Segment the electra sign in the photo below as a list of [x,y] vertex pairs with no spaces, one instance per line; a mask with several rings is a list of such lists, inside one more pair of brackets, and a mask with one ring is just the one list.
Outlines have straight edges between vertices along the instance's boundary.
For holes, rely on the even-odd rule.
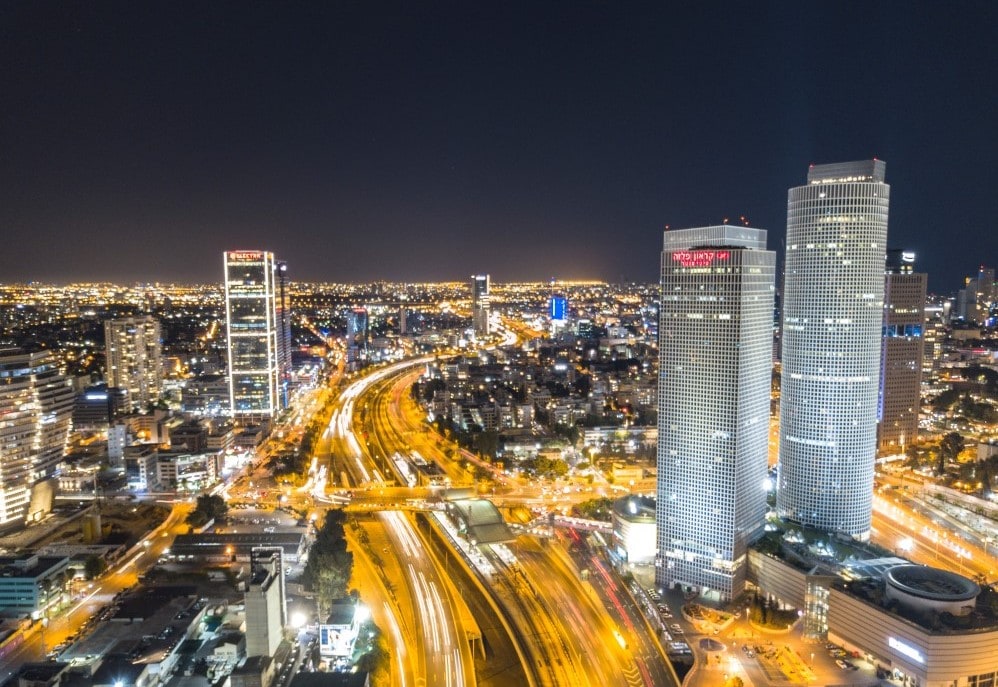
[[684,267],[707,267],[712,265],[716,261],[722,261],[730,259],[730,251],[698,250],[691,251],[676,251],[672,253],[672,258],[673,262],[677,262]]
[[925,663],[925,659],[920,651],[914,647],[894,637],[888,637],[888,641],[889,647],[910,658],[919,663]]

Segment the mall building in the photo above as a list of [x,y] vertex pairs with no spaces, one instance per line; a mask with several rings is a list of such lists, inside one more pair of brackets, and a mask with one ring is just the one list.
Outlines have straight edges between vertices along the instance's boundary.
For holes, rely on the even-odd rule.
[[761,591],[777,598],[780,602],[803,610],[803,636],[832,642],[864,658],[891,677],[913,687],[997,687],[998,656],[998,594],[958,574],[926,566],[914,565],[903,559],[891,557],[836,564],[827,559],[816,561],[793,555],[793,548],[787,548],[778,556],[751,549],[749,557],[749,578]]

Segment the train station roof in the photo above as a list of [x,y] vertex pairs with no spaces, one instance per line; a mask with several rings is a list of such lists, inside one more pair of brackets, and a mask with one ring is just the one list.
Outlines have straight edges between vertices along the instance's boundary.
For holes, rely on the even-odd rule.
[[461,499],[447,502],[448,512],[459,520],[466,530],[468,538],[478,544],[491,544],[515,540],[515,536],[505,523],[501,514],[492,502],[484,499]]

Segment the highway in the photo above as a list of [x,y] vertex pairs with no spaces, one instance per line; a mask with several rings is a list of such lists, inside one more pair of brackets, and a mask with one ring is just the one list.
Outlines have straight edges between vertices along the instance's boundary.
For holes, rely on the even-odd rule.
[[[648,628],[632,601],[630,610],[621,605],[620,620],[615,622],[592,589],[585,587],[560,543],[543,546],[533,537],[521,536],[512,547],[497,545],[480,547],[491,571],[485,580],[513,623],[519,636],[526,642],[534,676],[542,685],[637,685],[676,684],[675,676]],[[382,381],[367,400],[365,418],[372,448],[388,455],[401,444],[442,466],[454,484],[467,484],[472,476],[450,457],[452,450],[442,446],[442,438],[432,432],[419,416],[416,404],[410,399],[408,390],[416,375],[409,374]],[[502,500],[524,502],[537,501],[549,506],[591,498],[595,494],[568,489],[568,493],[550,494],[547,487],[519,479],[509,479]],[[626,633],[634,637],[622,646],[619,639]],[[404,497],[403,489],[393,495]]]
[[[403,571],[404,583],[394,587],[394,602],[385,609],[390,625],[397,625],[402,631],[388,633],[394,639],[396,656],[409,656],[414,684],[453,687],[476,684],[474,665],[460,611],[456,609],[449,582],[435,560],[427,554],[409,517],[397,512],[384,512],[376,515],[385,529],[389,543],[380,554],[397,556],[394,567]],[[326,460],[330,474],[335,474],[332,455],[343,456],[347,460],[342,464],[357,485],[385,485],[386,474],[372,466],[367,441],[358,438],[353,422],[356,402],[366,403],[372,388],[387,378],[426,363],[429,359],[423,358],[389,366],[355,381],[343,391],[323,439],[329,446],[320,444],[320,461]],[[396,662],[393,666],[393,684],[406,685],[406,671]],[[419,629],[405,632],[406,627]]]
[[967,532],[965,527],[958,529],[938,516],[927,515],[925,504],[919,504],[904,492],[888,492],[874,495],[872,541],[915,562],[945,569],[972,578],[983,578],[993,582],[995,575],[996,559],[961,533]]

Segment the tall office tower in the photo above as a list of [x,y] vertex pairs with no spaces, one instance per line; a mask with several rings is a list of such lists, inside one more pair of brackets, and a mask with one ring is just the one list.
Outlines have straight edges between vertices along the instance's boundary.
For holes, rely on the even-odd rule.
[[972,319],[982,324],[986,324],[991,315],[991,307],[995,300],[995,269],[981,266],[974,282],[974,298]]
[[991,268],[985,268],[982,264],[976,276],[965,278],[965,288],[958,291],[957,295],[956,310],[957,317],[982,324],[986,323],[990,316],[991,307],[998,295],[995,282],[995,270]]
[[263,655],[273,657],[282,639],[283,629],[286,623],[285,614],[285,606],[284,571],[282,567],[282,550],[278,547],[257,547],[251,551],[250,576],[249,584],[245,597],[246,625],[246,653],[248,657]]
[[353,366],[357,366],[367,358],[368,327],[368,312],[365,308],[355,307],[347,314],[347,332],[346,336],[347,354],[347,363]]
[[923,339],[924,355],[922,365],[923,379],[934,379],[943,356],[943,342],[946,337],[946,319],[948,302],[944,304],[934,300],[927,303],[925,309],[925,325],[923,331]]
[[162,386],[162,338],[160,321],[152,316],[141,316],[108,320],[104,321],[107,380],[109,387],[123,390],[125,397],[125,407],[129,409],[143,409],[159,399]]
[[277,352],[279,387],[279,399],[281,408],[287,408],[289,404],[292,368],[291,350],[290,307],[290,296],[287,283],[287,263],[283,261],[277,261],[275,265],[277,286],[275,297],[276,319],[278,328],[277,335]]
[[471,279],[472,301],[472,323],[475,334],[479,336],[487,336],[490,332],[490,275],[473,275]]
[[64,454],[70,431],[74,397],[71,382],[60,373],[55,356],[49,351],[29,353],[16,349],[2,349],[0,353],[0,422],[0,527],[36,514],[28,512],[33,485],[53,475]]
[[279,410],[278,324],[275,287],[275,263],[273,253],[264,251],[228,251],[224,257],[230,412],[234,419],[250,421],[269,419]]
[[878,439],[880,451],[886,455],[903,452],[906,446],[917,440],[924,341],[924,314],[926,298],[927,274],[914,272],[915,253],[892,250],[887,252],[884,293],[884,304],[880,391],[880,407]]
[[805,525],[867,539],[870,532],[875,457],[883,306],[884,271],[890,187],[884,182],[885,162],[875,160],[812,166],[805,185],[789,189],[783,310],[780,428],[780,464],[777,503],[779,515]]
[[724,225],[665,232],[661,268],[661,304],[659,318],[658,467],[656,512],[658,557],[655,580],[661,587],[679,583],[725,600],[737,597],[744,589],[748,544],[762,532],[766,510],[764,483],[766,477],[772,367],[772,318],[775,281],[775,253],[766,249],[766,230]]

